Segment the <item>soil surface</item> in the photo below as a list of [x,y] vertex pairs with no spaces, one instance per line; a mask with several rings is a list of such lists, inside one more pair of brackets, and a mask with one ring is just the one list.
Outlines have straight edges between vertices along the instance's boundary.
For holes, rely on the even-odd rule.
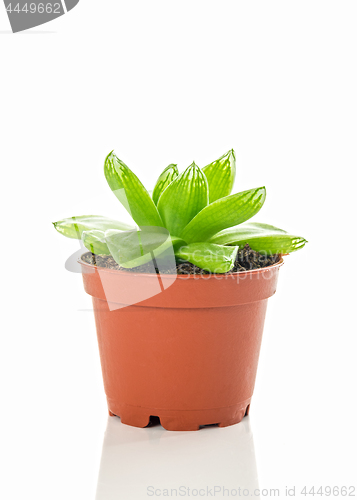
[[[265,256],[251,249],[247,243],[242,249],[239,249],[237,255],[234,266],[229,272],[224,274],[230,274],[234,272],[240,272],[267,267],[274,264],[280,260],[280,254]],[[111,256],[97,255],[90,252],[87,252],[80,257],[85,262],[100,267],[131,272],[152,273],[152,264],[150,263],[137,267],[129,269],[124,268],[117,264]],[[181,263],[178,263],[174,268],[160,269],[160,273],[167,274],[210,274],[210,272],[202,269],[188,262]],[[158,272],[158,270],[155,266],[156,272]]]

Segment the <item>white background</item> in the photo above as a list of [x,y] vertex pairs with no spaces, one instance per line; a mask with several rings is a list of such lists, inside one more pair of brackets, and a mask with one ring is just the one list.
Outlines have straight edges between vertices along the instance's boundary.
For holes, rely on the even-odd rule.
[[[94,500],[98,486],[97,500],[147,498],[146,486],[219,485],[231,488],[244,484],[250,487],[275,488],[296,487],[296,498],[306,498],[299,493],[304,486],[356,486],[356,256],[357,6],[355,1],[161,1],[106,1],[82,0],[72,12],[48,24],[13,36],[4,10],[0,5],[1,81],[1,292],[1,434],[2,476],[0,491],[4,499]],[[119,419],[110,420],[98,477],[107,416],[96,343],[90,297],[83,292],[80,276],[64,270],[64,261],[79,246],[57,234],[50,223],[64,217],[93,213],[123,219],[126,215],[107,186],[102,172],[104,157],[113,148],[151,190],[160,171],[172,161],[182,170],[193,161],[202,167],[233,147],[237,151],[238,171],[235,191],[266,185],[267,202],[255,220],[280,226],[310,240],[305,249],[288,257],[280,273],[278,292],[269,303],[255,393],[250,416],[245,423],[225,429],[207,428],[195,433],[170,433],[160,428],[136,429],[121,425]]]

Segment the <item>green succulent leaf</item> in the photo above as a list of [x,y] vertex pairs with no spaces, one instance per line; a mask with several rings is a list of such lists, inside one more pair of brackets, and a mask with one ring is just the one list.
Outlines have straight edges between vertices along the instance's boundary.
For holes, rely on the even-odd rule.
[[263,254],[287,254],[302,248],[306,244],[307,240],[302,237],[290,234],[283,230],[270,225],[259,223],[247,223],[239,226],[222,231],[213,236],[209,241],[216,244],[237,246],[241,248],[248,243],[252,249]]
[[81,239],[83,231],[97,230],[104,231],[108,229],[114,229],[126,231],[134,228],[132,226],[103,216],[93,215],[86,215],[84,216],[79,216],[67,218],[53,223],[56,230],[63,235],[70,238]]
[[84,231],[82,234],[82,240],[85,247],[90,251],[95,254],[100,255],[110,255],[110,251],[105,241],[105,232],[98,230],[92,230],[90,231]]
[[189,243],[206,241],[219,231],[242,223],[248,220],[258,212],[264,203],[266,195],[265,187],[253,189],[234,194],[218,200],[202,209],[188,224],[180,236]]
[[179,247],[186,243],[181,239],[170,235],[165,228],[155,227],[146,227],[140,231],[135,230],[126,232],[122,232],[114,230],[108,230],[105,234],[105,239],[112,256],[119,265],[125,268],[133,268],[147,263],[155,259],[171,259],[174,265],[174,251],[177,246]]
[[153,200],[156,206],[162,193],[173,180],[178,177],[179,174],[178,169],[176,164],[171,164],[165,168],[159,177],[154,188],[152,196]]
[[165,226],[171,233],[177,236],[181,236],[182,231],[192,218],[206,206],[208,202],[208,189],[207,180],[201,169],[193,162],[188,168],[169,184],[160,197],[158,204],[158,210],[161,216]]
[[155,205],[148,192],[134,173],[112,152],[106,158],[104,168],[105,177],[111,189],[119,200],[130,214],[138,226],[163,226],[161,218]]
[[189,262],[205,270],[207,270],[213,273],[224,273],[229,271],[233,268],[238,249],[238,247],[231,247],[204,242],[198,242],[196,243],[191,243],[176,250],[176,257]]
[[236,161],[233,148],[217,160],[206,166],[202,169],[207,179],[209,187],[209,204],[221,198],[228,196],[232,190],[236,173]]

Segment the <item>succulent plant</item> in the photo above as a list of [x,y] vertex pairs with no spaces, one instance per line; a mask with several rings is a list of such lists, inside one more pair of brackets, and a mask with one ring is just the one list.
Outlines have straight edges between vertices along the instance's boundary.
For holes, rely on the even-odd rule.
[[67,218],[54,223],[55,229],[68,238],[82,239],[84,246],[94,254],[111,255],[121,267],[130,268],[144,264],[152,260],[154,250],[156,259],[164,259],[168,251],[173,251],[177,261],[187,261],[210,272],[221,273],[230,271],[234,265],[238,249],[244,247],[248,243],[253,250],[265,254],[288,254],[301,248],[307,243],[305,239],[270,225],[254,222],[246,222],[259,212],[264,203],[266,195],[265,186],[231,194],[235,178],[236,164],[234,151],[231,150],[201,170],[194,162],[180,175],[176,164],[171,164],[163,170],[158,179],[151,196],[135,174],[112,151],[105,159],[104,170],[105,176],[110,188],[129,213],[137,226],[132,226],[101,216],[90,215]]

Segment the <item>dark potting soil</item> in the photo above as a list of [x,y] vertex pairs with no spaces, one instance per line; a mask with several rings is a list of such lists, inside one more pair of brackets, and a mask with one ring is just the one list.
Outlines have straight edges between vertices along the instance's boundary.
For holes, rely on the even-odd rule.
[[[263,255],[251,249],[247,243],[242,249],[239,249],[237,255],[234,266],[229,272],[224,274],[230,274],[234,272],[240,272],[267,267],[274,264],[280,260],[280,254],[270,255]],[[152,273],[152,264],[150,263],[140,266],[128,269],[120,266],[116,262],[111,256],[102,255],[98,255],[88,252],[81,256],[81,259],[85,262],[100,267],[131,272]],[[183,275],[192,274],[210,274],[210,272],[202,269],[189,262],[183,262],[178,264],[173,268],[162,269],[160,266],[160,273],[165,274],[179,274]],[[156,272],[159,272],[157,268],[155,266]]]

